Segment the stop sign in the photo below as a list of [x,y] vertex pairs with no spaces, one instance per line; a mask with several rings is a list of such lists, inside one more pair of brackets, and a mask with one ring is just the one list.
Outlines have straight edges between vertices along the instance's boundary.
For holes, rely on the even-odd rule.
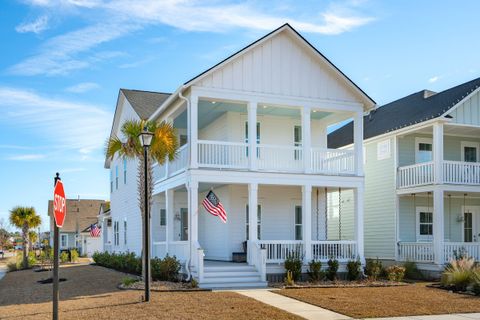
[[57,227],[61,228],[63,225],[66,215],[66,199],[63,184],[61,180],[57,180],[57,181],[54,188],[54,196],[53,205],[55,222]]

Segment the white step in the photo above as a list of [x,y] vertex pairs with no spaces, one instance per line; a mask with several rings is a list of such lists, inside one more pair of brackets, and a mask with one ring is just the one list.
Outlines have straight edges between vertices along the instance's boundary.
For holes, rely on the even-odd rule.
[[250,266],[246,265],[248,266],[228,266],[208,267],[204,267],[204,272],[241,272],[245,271],[246,272],[251,271],[255,271],[256,273],[256,270],[254,266]]
[[218,277],[206,278],[205,277],[201,284],[206,283],[237,283],[260,282],[262,278],[258,275],[256,276],[235,277]]
[[267,282],[257,281],[259,282],[239,282],[217,283],[205,283],[199,284],[200,288],[209,289],[227,289],[248,288],[266,288],[268,284]]
[[215,272],[207,271],[209,272],[204,272],[204,276],[205,278],[214,277],[235,277],[240,276],[238,277],[249,276],[259,276],[259,273],[255,271],[242,271],[228,272],[222,271],[224,272]]

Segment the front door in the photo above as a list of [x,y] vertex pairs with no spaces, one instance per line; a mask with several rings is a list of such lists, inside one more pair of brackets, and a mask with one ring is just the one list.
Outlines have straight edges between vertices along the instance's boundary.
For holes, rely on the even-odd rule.
[[463,219],[463,242],[480,242],[480,207],[468,207],[468,206],[464,208]]

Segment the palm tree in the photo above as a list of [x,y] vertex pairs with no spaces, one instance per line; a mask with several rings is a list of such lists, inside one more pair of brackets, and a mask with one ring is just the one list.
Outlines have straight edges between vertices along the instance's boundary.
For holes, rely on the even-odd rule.
[[[150,209],[153,190],[153,165],[155,161],[162,165],[168,160],[170,161],[174,160],[179,145],[175,130],[171,124],[164,121],[160,123],[144,120],[126,120],[123,124],[120,130],[122,137],[114,136],[107,139],[105,152],[106,156],[109,160],[113,160],[115,156],[138,160],[138,172],[137,176],[139,205],[143,222],[145,215],[144,196],[146,191],[149,199],[149,205]],[[145,165],[143,149],[140,143],[139,135],[145,128],[154,134],[149,150],[147,162],[148,190],[145,190],[144,183],[145,176],[144,169]],[[145,271],[144,266],[141,270]]]
[[23,268],[28,268],[28,260],[29,238],[29,230],[36,227],[40,226],[41,222],[41,216],[37,215],[35,209],[32,207],[26,207],[18,206],[10,210],[10,215],[9,219],[11,224],[16,227],[22,230],[23,246]]
[[29,246],[30,244],[29,249],[31,250],[33,249],[33,245],[38,239],[37,234],[34,230],[30,230],[28,233],[29,243],[30,241]]

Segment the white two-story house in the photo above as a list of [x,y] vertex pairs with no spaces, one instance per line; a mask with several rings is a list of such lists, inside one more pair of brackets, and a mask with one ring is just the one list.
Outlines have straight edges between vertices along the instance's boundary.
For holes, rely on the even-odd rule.
[[[456,255],[467,255],[480,261],[480,78],[438,93],[426,90],[415,93],[376,109],[364,117],[365,137],[364,146],[366,154],[365,173],[365,257],[394,261],[415,261],[421,269],[437,272]],[[348,124],[329,135],[329,146],[333,148],[347,147],[353,143],[353,126]]]
[[[337,259],[343,264],[349,260],[363,259],[363,205],[364,184],[363,161],[363,115],[375,106],[375,102],[287,23],[185,83],[170,95],[147,92],[121,90],[112,131],[116,135],[123,119],[138,118],[171,122],[176,128],[181,147],[175,160],[162,166],[156,165],[154,171],[155,184],[152,211],[152,251],[154,256],[174,255],[182,261],[186,271],[199,281],[201,287],[265,286],[267,274],[284,273],[282,262],[289,253],[298,252],[304,261]],[[116,158],[105,166],[111,170],[111,216],[114,233],[112,250],[141,252],[141,222],[136,193],[136,163]],[[327,148],[327,133],[330,127],[350,118],[354,125],[354,142],[349,150]],[[202,201],[211,189],[218,196],[227,213],[227,224],[209,213],[202,207]],[[246,250],[246,263],[231,263],[234,258]]]

